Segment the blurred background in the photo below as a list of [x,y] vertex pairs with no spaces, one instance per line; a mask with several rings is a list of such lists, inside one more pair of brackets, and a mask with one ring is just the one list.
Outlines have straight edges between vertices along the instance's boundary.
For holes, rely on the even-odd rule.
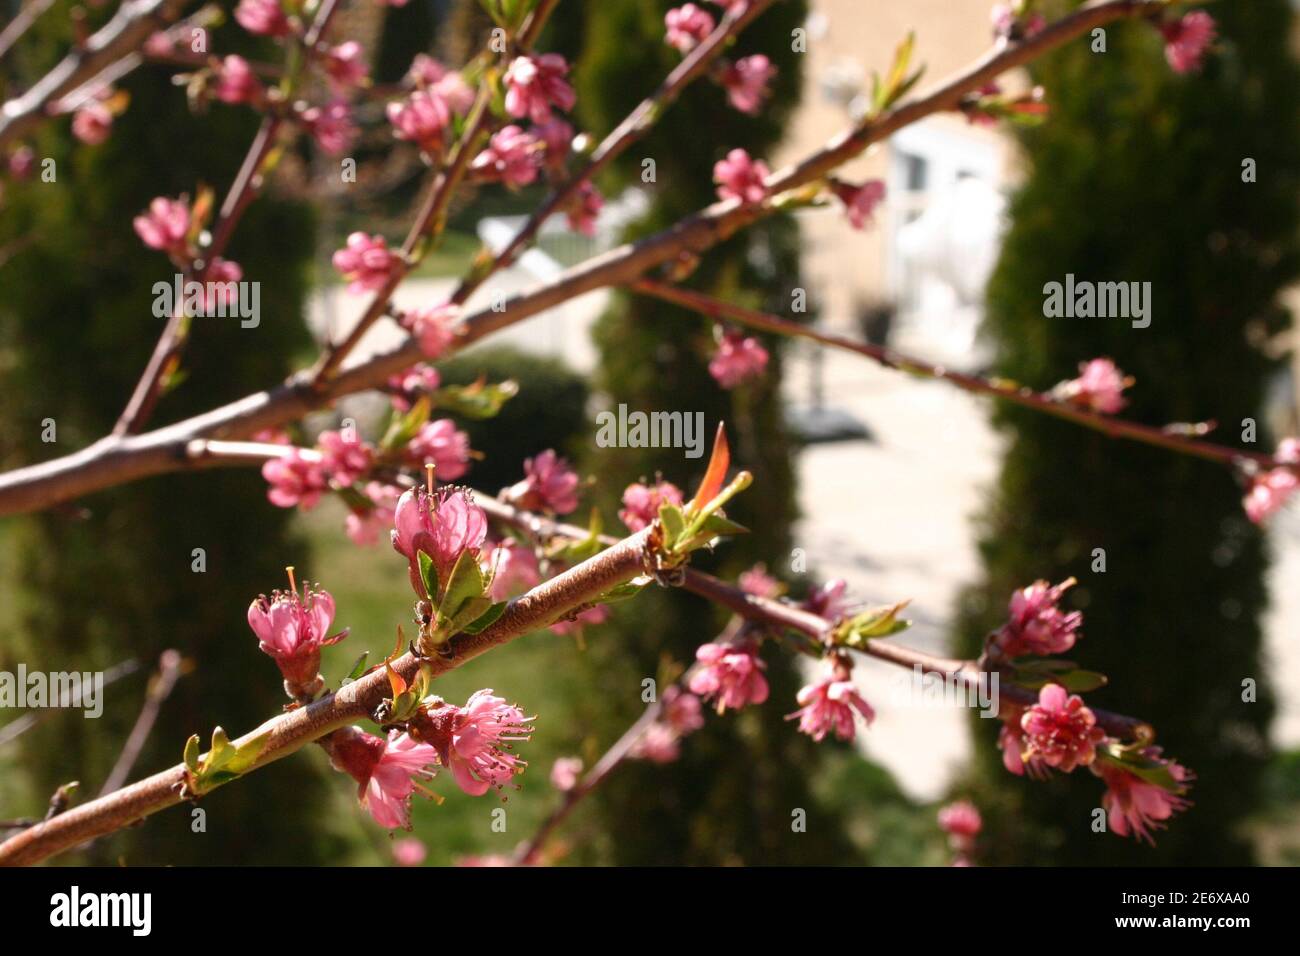
[[[1151,720],[1167,752],[1197,771],[1194,805],[1150,848],[1090,829],[1102,787],[1084,772],[1038,784],[1007,775],[995,750],[996,727],[962,709],[908,705],[899,671],[866,660],[854,675],[880,716],[856,746],[811,742],[784,719],[804,678],[788,657],[769,652],[770,704],[707,722],[673,765],[627,764],[561,828],[549,855],[558,864],[945,864],[950,857],[934,811],[953,796],[974,799],[986,820],[977,863],[1167,865],[1300,863],[1300,516],[1292,508],[1262,533],[1241,514],[1241,489],[1229,471],[1009,410],[839,354],[770,340],[773,360],[763,383],[722,393],[706,371],[713,329],[695,315],[623,294],[590,293],[439,365],[445,383],[514,377],[522,388],[497,419],[460,422],[483,455],[466,480],[490,493],[519,479],[523,458],[554,446],[602,481],[583,497],[612,528],[624,485],[657,473],[687,488],[704,467],[675,450],[596,448],[595,413],[614,407],[692,411],[727,423],[736,460],[757,477],[733,515],[755,531],[700,562],[729,578],[760,562],[800,597],[817,582],[841,576],[859,601],[911,600],[913,628],[897,640],[935,652],[973,654],[1018,585],[1076,575],[1086,637],[1072,657],[1112,679],[1091,701]],[[974,125],[959,115],[935,117],[902,131],[845,170],[849,179],[883,178],[889,193],[872,230],[851,233],[837,209],[816,209],[774,219],[710,252],[689,282],[714,294],[971,371],[1047,387],[1102,354],[1138,379],[1126,414],[1150,424],[1217,418],[1220,442],[1239,445],[1243,419],[1257,420],[1259,450],[1297,431],[1299,367],[1290,311],[1300,302],[1300,28],[1289,0],[1212,4],[1222,38],[1200,75],[1175,76],[1164,63],[1158,33],[1137,22],[1109,27],[1103,54],[1079,39],[1006,85],[1045,85],[1051,120],[1027,131]],[[286,563],[332,591],[350,638],[326,653],[325,678],[337,683],[363,649],[384,656],[411,603],[402,559],[350,543],[337,500],[304,515],[272,508],[253,469],[148,479],[46,514],[0,521],[0,670],[110,670],[104,713],[0,711],[0,819],[41,816],[52,791],[71,779],[98,793],[135,721],[160,652],[176,647],[192,666],[168,698],[133,776],[174,764],[189,733],[248,729],[281,706],[279,680],[244,623],[248,600],[281,584]],[[0,220],[0,469],[79,449],[110,429],[160,331],[148,308],[159,263],[129,226],[150,199],[229,183],[257,124],[252,113],[219,105],[194,116],[164,67],[146,64],[120,84],[132,100],[102,147],[77,146],[64,120],[47,123],[32,146],[61,170],[56,183],[4,184]],[[609,200],[590,238],[554,223],[490,291],[524,289],[597,252],[663,227],[713,200],[712,163],[737,145],[778,165],[814,149],[866,112],[871,76],[912,29],[927,85],[977,58],[991,43],[987,0],[784,0],[743,34],[735,54],[766,53],[780,69],[769,108],[754,119],[727,108],[720,88],[700,82],[599,183]],[[530,635],[439,680],[438,692],[453,702],[487,686],[539,716],[520,790],[508,793],[506,833],[491,828],[495,798],[474,799],[437,780],[443,804],[415,801],[415,831],[432,866],[513,849],[559,801],[546,776],[561,755],[594,761],[641,712],[641,679],[673,675],[727,620],[694,596],[654,589],[577,635]],[[351,229],[401,236],[422,169],[373,115],[357,148],[359,183],[340,187],[335,162],[303,143],[284,156],[268,195],[252,206],[230,250],[263,292],[260,328],[215,322],[196,326],[183,380],[161,402],[154,424],[184,417],[276,382],[361,313],[328,263]],[[356,808],[353,788],[312,748],[205,797],[206,830],[176,809],[56,861],[140,864],[390,864],[393,842]],[[679,59],[662,41],[666,0],[563,1],[541,44],[575,61],[576,126],[603,137]],[[459,66],[491,27],[475,0],[410,0],[404,7],[351,3],[334,32],[367,48],[376,84],[397,81],[420,51]],[[500,247],[542,194],[485,190],[456,206],[446,240],[399,292],[399,306],[439,303],[482,244]],[[1065,277],[1152,283],[1153,323],[1042,317],[1042,286]],[[0,65],[1,99],[25,87],[68,47],[72,4],[62,0]],[[363,394],[305,422],[305,435],[350,417],[372,428],[385,403]],[[213,32],[213,50],[270,58],[274,52],[230,22]],[[380,324],[362,341],[361,354],[393,345],[400,331]],[[58,422],[58,444],[41,443],[44,418]],[[656,159],[656,182],[641,182],[644,157]],[[806,810],[807,831],[791,831],[792,810]],[[1106,549],[1106,572],[1092,571],[1094,548]],[[1246,158],[1257,161],[1257,181],[1241,181]],[[192,549],[202,547],[207,571],[192,571]],[[1242,701],[1244,680],[1257,681],[1258,700]]]

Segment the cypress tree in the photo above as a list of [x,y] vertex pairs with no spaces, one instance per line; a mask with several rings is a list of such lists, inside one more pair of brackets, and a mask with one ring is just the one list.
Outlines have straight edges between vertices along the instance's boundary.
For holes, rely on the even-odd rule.
[[[1049,120],[1022,135],[1027,177],[1011,203],[1011,226],[988,290],[987,332],[996,347],[996,373],[1040,388],[1074,375],[1078,361],[1104,354],[1137,379],[1124,415],[1152,424],[1218,419],[1220,441],[1237,444],[1247,419],[1259,420],[1266,377],[1272,366],[1255,344],[1290,321],[1277,298],[1299,269],[1300,76],[1286,46],[1293,24],[1286,0],[1253,3],[1213,5],[1222,39],[1199,75],[1178,76],[1165,66],[1156,32],[1134,23],[1110,28],[1102,54],[1084,37],[1034,67],[1053,105]],[[987,862],[1099,864],[1242,864],[1251,858],[1239,824],[1259,801],[1272,705],[1259,619],[1265,603],[1266,542],[1241,512],[1241,487],[1226,468],[1121,441],[1017,408],[999,406],[994,420],[1010,442],[982,524],[983,581],[964,596],[960,643],[968,654],[1003,620],[1010,591],[1037,578],[1080,578],[1071,601],[1085,612],[1084,639],[1068,656],[1111,677],[1109,686],[1086,696],[1091,703],[1147,718],[1158,730],[1160,745],[1198,773],[1193,808],[1173,822],[1154,850],[1091,828],[1102,787],[1084,771],[1043,784],[1012,778],[1002,769],[989,722],[974,720],[979,753],[977,776],[990,804]],[[1151,282],[1151,326],[1135,329],[1127,318],[1045,318],[1044,286],[1071,273],[1079,280]],[[1242,702],[1245,679],[1259,682],[1259,703]],[[1256,449],[1273,447],[1261,426]],[[1246,175],[1247,159],[1257,164],[1258,179]]]

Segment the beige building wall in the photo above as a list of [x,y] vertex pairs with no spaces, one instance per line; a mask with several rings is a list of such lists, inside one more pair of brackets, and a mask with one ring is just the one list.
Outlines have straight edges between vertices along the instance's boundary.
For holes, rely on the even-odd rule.
[[[789,135],[775,158],[780,165],[816,148],[853,123],[853,112],[869,95],[872,70],[883,73],[891,65],[895,48],[911,30],[917,34],[913,65],[926,65],[918,89],[926,88],[980,57],[992,43],[988,0],[813,0],[810,16],[804,102],[792,122]],[[843,169],[845,179],[882,178],[890,189],[876,228],[860,232],[849,229],[842,215],[834,208],[812,211],[803,216],[804,266],[814,302],[822,307],[821,321],[841,328],[852,325],[855,308],[862,302],[890,299],[898,292],[897,263],[891,240],[904,221],[918,213],[918,197],[909,193],[897,139],[871,147],[868,153]],[[990,128],[972,126],[962,115],[944,115],[927,120],[908,135],[932,133],[946,141],[951,162],[961,162],[963,151],[983,165],[991,157],[1001,170],[1008,166],[1011,154],[1006,140]],[[857,105],[847,101],[855,84],[862,98]]]

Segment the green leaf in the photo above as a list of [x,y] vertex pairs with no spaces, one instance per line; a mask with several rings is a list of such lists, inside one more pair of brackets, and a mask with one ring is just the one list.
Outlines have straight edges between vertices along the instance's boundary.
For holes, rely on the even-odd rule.
[[1104,686],[1108,683],[1107,677],[1101,673],[1079,669],[1074,669],[1052,674],[1045,674],[1037,672],[1018,672],[1014,678],[1014,683],[1031,690],[1038,690],[1050,683],[1058,684],[1071,693],[1086,693]]
[[234,753],[223,769],[237,775],[243,774],[253,767],[269,742],[271,733],[269,729],[234,749]]
[[605,592],[597,599],[598,603],[611,604],[634,597],[642,591],[648,582],[648,578],[639,578],[616,586]]
[[193,772],[198,772],[199,768],[200,744],[200,737],[196,734],[192,734],[186,742],[183,754],[183,761],[188,768]]
[[489,384],[481,380],[469,385],[450,385],[442,387],[432,394],[438,408],[472,419],[486,419],[498,415],[506,402],[518,394],[519,387],[517,382],[508,379],[499,383]]
[[466,602],[483,596],[486,588],[482,573],[477,560],[469,550],[462,552],[452,570],[437,611],[439,621],[451,623],[456,619],[461,608]]
[[426,395],[420,397],[405,414],[395,415],[380,442],[380,449],[386,453],[405,447],[429,418],[432,408],[431,398]]
[[431,556],[421,550],[417,555],[420,575],[426,591],[431,601],[437,599],[439,580]]
[[369,655],[369,651],[365,651],[355,661],[347,674],[340,683],[346,684],[356,680],[365,672],[365,666]]
[[508,601],[493,603],[489,608],[470,623],[461,628],[462,632],[470,634],[478,634],[497,621],[508,605]]
[[850,647],[862,648],[869,639],[888,637],[910,627],[911,621],[900,620],[897,615],[908,604],[907,600],[895,604],[869,608],[842,622],[834,634],[835,643]]
[[659,517],[664,533],[664,547],[671,551],[685,529],[685,519],[681,508],[668,502],[662,502],[659,511]]

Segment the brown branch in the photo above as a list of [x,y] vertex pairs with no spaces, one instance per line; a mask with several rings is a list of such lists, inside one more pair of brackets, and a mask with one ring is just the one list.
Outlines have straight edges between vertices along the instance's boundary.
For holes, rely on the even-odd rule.
[[[312,388],[302,372],[283,385],[144,435],[105,439],[71,455],[0,475],[0,515],[36,510],[125,482],[189,467],[184,447],[195,438],[239,439],[265,428],[279,427],[348,394],[380,386],[390,376],[422,360],[418,343],[409,340],[403,346],[341,371],[325,385]],[[730,200],[713,204],[657,234],[610,251],[570,269],[553,280],[508,300],[500,313],[486,308],[465,317],[457,349],[584,293],[629,282],[685,253],[699,254],[749,224],[774,212],[771,204],[743,206]],[[1080,35],[1100,23],[1151,13],[1161,5],[1153,0],[1110,0],[1081,8],[1028,41],[1003,47],[919,100],[909,102],[840,137],[797,166],[774,175],[767,183],[774,190],[804,185],[904,124],[950,106],[993,76]]]
[[[445,655],[426,661],[435,676],[451,671],[490,649],[551,624],[576,607],[593,602],[610,589],[642,573],[647,531],[631,536],[514,599],[495,623],[477,635],[459,634],[448,642]],[[0,843],[0,865],[34,864],[52,855],[121,828],[182,801],[181,793],[186,777],[186,766],[180,764],[40,823]],[[252,769],[257,769],[286,756],[332,732],[368,716],[392,693],[384,668],[378,668],[315,702],[271,719],[233,743],[237,748],[267,734],[265,745]],[[414,678],[421,663],[408,652],[391,664],[408,681]]]
[[1236,467],[1249,460],[1261,468],[1290,467],[1300,469],[1300,465],[1284,463],[1267,454],[1234,448],[1173,433],[1162,429],[1091,411],[1054,399],[1050,395],[1010,383],[957,372],[894,350],[830,333],[825,333],[778,316],[730,303],[697,291],[642,277],[628,286],[633,290],[696,311],[709,318],[730,320],[749,327],[789,337],[803,338],[866,357],[885,367],[933,379],[946,381],[969,393],[990,396],[1100,432],[1111,438],[1121,438]]
[[56,66],[26,92],[0,105],[0,152],[39,125],[47,114],[49,106],[120,59],[137,51],[152,34],[177,19],[188,0],[125,0],[106,25],[87,39],[84,45],[72,48]]
[[551,193],[484,270],[472,273],[461,280],[449,300],[460,306],[495,273],[510,265],[524,248],[533,242],[543,224],[572,199],[583,184],[591,180],[630,146],[639,141],[688,86],[707,71],[743,29],[776,1],[755,0],[737,15],[728,13],[708,37],[693,49],[668,75],[656,90],[647,97],[602,140],[579,171]]

